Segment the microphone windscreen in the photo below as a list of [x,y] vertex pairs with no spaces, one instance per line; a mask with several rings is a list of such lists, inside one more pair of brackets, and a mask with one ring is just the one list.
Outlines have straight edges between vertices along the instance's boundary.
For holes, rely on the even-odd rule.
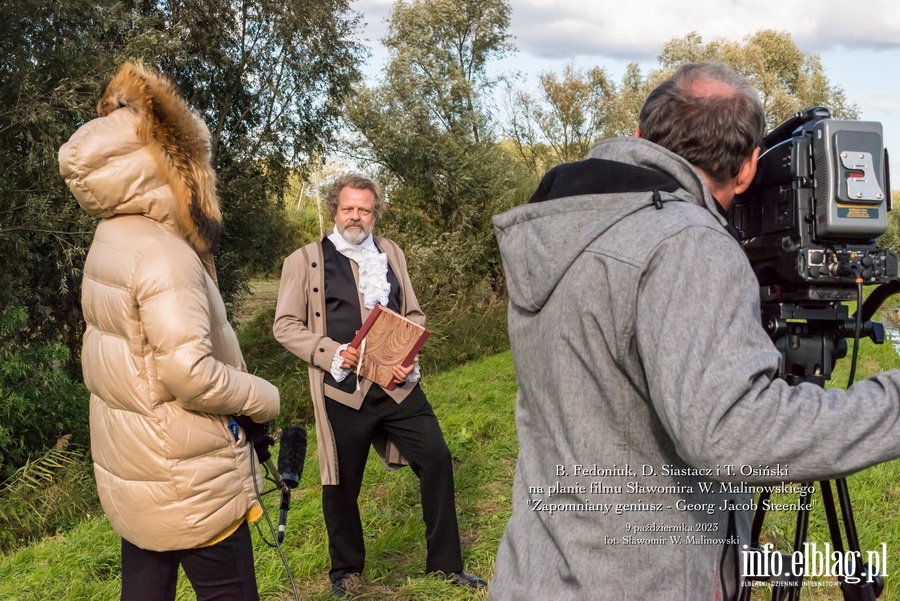
[[307,432],[302,426],[284,426],[280,438],[280,446],[278,458],[278,470],[284,483],[292,488],[297,486],[302,475],[307,447]]

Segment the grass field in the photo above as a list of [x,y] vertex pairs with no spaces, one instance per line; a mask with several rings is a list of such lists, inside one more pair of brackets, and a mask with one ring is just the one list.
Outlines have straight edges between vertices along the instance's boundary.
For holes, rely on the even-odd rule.
[[[466,570],[487,577],[492,573],[497,546],[510,511],[509,493],[514,469],[516,446],[513,418],[515,380],[508,352],[429,379],[424,388],[438,416],[454,459],[458,509]],[[418,481],[409,468],[387,473],[374,453],[370,458],[360,502],[366,535],[367,555],[365,598],[400,600],[439,599],[443,600],[486,599],[486,593],[461,590],[437,578],[424,576],[424,532],[419,501]],[[119,597],[119,539],[101,515],[86,520],[70,532],[0,558],[0,601],[89,601],[108,601]],[[314,444],[310,444],[301,485],[294,490],[283,551],[295,578],[300,600],[329,599],[327,543],[321,509],[319,478]],[[254,529],[257,574],[262,598],[267,601],[293,599],[289,581],[276,549],[268,547]],[[278,519],[279,494],[266,496],[266,504],[273,521]],[[195,598],[186,580],[180,578],[178,600]],[[272,535],[264,531],[266,540],[272,541]]]
[[[441,424],[454,458],[458,507],[466,570],[489,578],[493,571],[495,554],[511,507],[510,493],[517,447],[514,423],[515,376],[508,351],[426,379],[424,386]],[[418,481],[409,469],[387,473],[375,454],[370,457],[361,500],[368,555],[364,587],[359,598],[377,600],[442,600],[487,599],[486,593],[458,589],[436,578],[424,576],[424,533],[419,504]],[[0,601],[77,601],[118,599],[119,539],[102,516],[92,516],[68,533],[51,538],[0,558]],[[322,517],[314,434],[310,432],[311,442],[301,483],[293,494],[283,552],[293,573],[300,600],[330,599],[327,578],[328,563],[327,544]],[[893,573],[900,564],[900,465],[892,461],[848,478],[862,549],[879,549],[882,542],[888,543],[888,586],[881,600],[900,601],[900,586],[894,586]],[[259,532],[254,531],[257,572],[263,601],[286,601],[294,598],[288,576],[277,551],[267,546]],[[877,346],[865,341],[857,378],[882,369],[900,366],[900,359],[889,345]],[[780,513],[767,517],[764,540],[785,545],[793,536],[794,514]],[[813,509],[810,540],[822,543],[830,540],[819,500]],[[842,599],[836,588],[803,588],[802,600]],[[279,495],[266,496],[269,515],[277,521]],[[178,600],[195,598],[185,578],[179,582]],[[848,359],[841,361],[834,381],[845,386]],[[753,595],[756,600],[770,598],[759,591]],[[264,539],[272,541],[272,535],[264,530]]]

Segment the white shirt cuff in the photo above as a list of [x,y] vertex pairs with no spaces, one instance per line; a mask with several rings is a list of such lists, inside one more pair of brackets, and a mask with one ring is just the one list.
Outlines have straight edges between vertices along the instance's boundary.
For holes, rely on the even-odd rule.
[[330,372],[336,382],[342,382],[351,372],[351,370],[342,368],[344,360],[340,353],[344,350],[348,348],[349,344],[342,344],[337,350],[333,358]]
[[421,377],[420,369],[418,360],[413,365],[413,369],[406,378],[405,381],[408,383],[415,383],[419,381]]

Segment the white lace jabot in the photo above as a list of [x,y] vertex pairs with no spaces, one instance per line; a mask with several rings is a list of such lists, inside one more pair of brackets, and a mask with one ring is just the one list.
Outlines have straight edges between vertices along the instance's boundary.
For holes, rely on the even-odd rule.
[[365,308],[372,309],[377,302],[387,307],[390,290],[390,285],[387,279],[388,263],[386,254],[380,252],[375,245],[371,233],[359,246],[347,242],[336,229],[328,238],[342,255],[357,263],[359,274],[359,291],[363,296]]

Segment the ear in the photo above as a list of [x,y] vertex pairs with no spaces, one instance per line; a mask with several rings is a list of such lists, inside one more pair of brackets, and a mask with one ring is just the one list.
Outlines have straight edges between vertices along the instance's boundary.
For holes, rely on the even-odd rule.
[[637,127],[635,128],[634,137],[639,138],[641,137],[640,132],[640,127]]
[[735,194],[740,194],[746,191],[746,190],[752,182],[756,172],[758,160],[761,148],[757,147],[749,157],[745,158],[735,179]]

